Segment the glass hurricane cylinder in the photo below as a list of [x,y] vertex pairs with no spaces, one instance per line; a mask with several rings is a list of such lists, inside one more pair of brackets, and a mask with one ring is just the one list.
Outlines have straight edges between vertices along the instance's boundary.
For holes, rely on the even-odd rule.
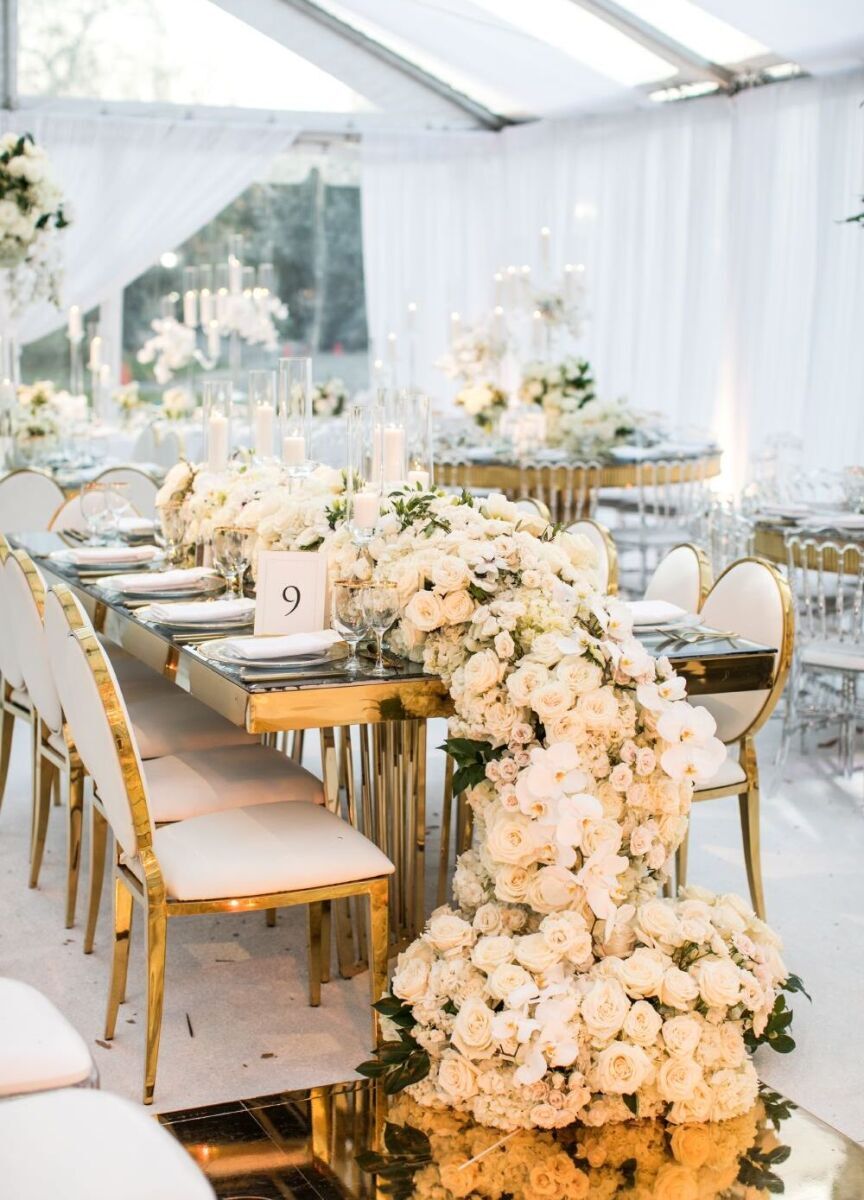
[[406,437],[406,481],[410,487],[426,490],[432,487],[434,478],[432,437],[431,432],[431,403],[427,394],[416,390],[407,390],[403,397],[403,409],[405,417]]
[[227,467],[230,456],[231,442],[232,383],[225,379],[210,379],[205,380],[203,384],[203,433],[204,455],[208,469],[215,472],[224,471]]
[[406,480],[406,439],[404,398],[401,394],[391,389],[380,389],[378,395],[378,401],[376,405],[376,422],[380,427],[380,458],[376,466],[380,466],[381,489],[384,494],[393,489],[403,486]]
[[294,474],[307,473],[313,466],[310,460],[311,439],[312,387],[312,360],[308,357],[286,357],[279,360],[278,392],[280,448],[283,463]]
[[276,373],[268,369],[258,369],[249,371],[248,402],[248,409],[252,435],[252,446],[255,457],[260,460],[271,460],[274,456],[276,425]]
[[380,445],[382,426],[375,406],[350,405],[347,416],[346,519],[354,540],[361,542],[368,541],[373,536],[379,516],[381,503],[380,474],[381,449]]

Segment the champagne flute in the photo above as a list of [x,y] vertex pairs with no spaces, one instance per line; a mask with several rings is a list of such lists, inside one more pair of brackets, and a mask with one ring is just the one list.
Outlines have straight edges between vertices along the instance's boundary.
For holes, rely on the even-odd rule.
[[214,564],[226,583],[225,600],[243,597],[243,578],[250,563],[251,553],[252,530],[238,527],[216,527],[213,532],[212,547]]
[[171,567],[181,567],[186,556],[184,544],[185,534],[185,521],[183,504],[175,501],[161,506],[159,512],[162,533],[165,544],[167,561]]
[[80,495],[80,511],[87,525],[89,534],[88,544],[92,546],[103,544],[104,540],[103,532],[107,503],[106,488],[100,483],[87,483],[82,489]]
[[365,582],[357,580],[338,580],[333,587],[331,618],[331,625],[343,638],[349,646],[350,655],[344,666],[345,672],[356,673],[360,670],[360,664],[357,654],[357,647],[362,638],[369,632],[370,626],[364,603],[364,594],[368,586]]
[[363,595],[363,605],[367,620],[376,638],[377,651],[376,662],[370,673],[375,676],[387,676],[389,672],[383,661],[383,636],[396,620],[399,612],[398,590],[394,582],[377,582],[366,586]]
[[123,481],[113,481],[106,485],[105,496],[105,510],[104,523],[106,536],[110,542],[115,543],[119,540],[119,523],[122,516],[132,515],[134,510],[126,495],[127,483]]

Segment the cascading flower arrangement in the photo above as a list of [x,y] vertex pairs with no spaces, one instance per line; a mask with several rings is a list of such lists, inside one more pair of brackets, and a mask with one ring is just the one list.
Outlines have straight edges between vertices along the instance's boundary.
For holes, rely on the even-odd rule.
[[52,175],[47,155],[29,133],[19,134],[10,132],[0,136],[0,267],[8,270],[10,300],[14,308],[20,311],[28,304],[45,297],[59,306],[60,267],[58,262],[56,234],[70,224],[61,190]]
[[637,430],[645,426],[649,414],[632,409],[622,400],[610,402],[598,400],[591,367],[587,360],[569,357],[556,364],[531,363],[525,369],[519,394],[523,402],[538,405],[545,413],[547,424],[547,444],[575,453],[603,453],[615,445],[630,439]]
[[390,994],[379,1005],[390,1035],[376,1058],[358,1068],[429,1107],[453,1108],[500,1129],[561,1127],[577,1120],[593,1126],[640,1117],[664,1117],[674,1125],[733,1118],[754,1105],[758,1081],[747,1052],[763,1041],[782,1052],[793,1048],[784,992],[801,989],[782,962],[779,939],[741,899],[687,887],[677,899],[660,899],[668,864],[686,831],[694,783],[710,780],[726,755],[709,712],[686,702],[684,684],[666,659],[653,659],[634,637],[627,607],[597,594],[593,550],[587,541],[524,514],[501,496],[461,497],[406,490],[390,496],[367,553],[360,556],[341,520],[341,484],[334,472],[278,497],[278,482],[236,472],[222,479],[199,473],[188,487],[189,520],[199,531],[224,516],[258,530],[260,543],[292,549],[328,545],[334,572],[395,581],[404,610],[390,644],[445,680],[455,705],[446,748],[458,765],[453,789],[465,790],[475,817],[474,846],[457,861],[453,905],[434,911],[422,935],[398,957]]

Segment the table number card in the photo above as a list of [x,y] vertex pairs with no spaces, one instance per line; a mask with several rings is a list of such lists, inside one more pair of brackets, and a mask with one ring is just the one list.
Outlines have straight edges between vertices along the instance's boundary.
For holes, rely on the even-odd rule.
[[255,634],[282,634],[316,632],[328,627],[327,598],[327,553],[323,552],[260,551],[257,558]]

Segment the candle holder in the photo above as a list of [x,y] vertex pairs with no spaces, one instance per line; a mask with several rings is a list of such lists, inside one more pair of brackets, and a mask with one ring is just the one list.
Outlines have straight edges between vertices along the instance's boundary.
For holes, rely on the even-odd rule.
[[203,432],[204,454],[209,471],[220,472],[226,470],[229,462],[231,441],[232,385],[229,379],[210,379],[203,381]]
[[266,369],[257,369],[249,371],[248,402],[248,411],[252,434],[252,446],[255,459],[260,462],[273,461],[275,453],[276,411],[276,375],[274,371]]
[[312,361],[310,357],[286,357],[279,360],[278,403],[278,415],[280,446],[282,461],[291,476],[309,475],[315,464],[311,461]]
[[196,267],[192,266],[183,267],[182,277],[183,281],[182,305],[183,317],[183,324],[189,328],[196,329],[198,325],[198,272]]
[[202,330],[206,333],[209,328],[210,322],[215,319],[215,308],[213,290],[213,269],[211,264],[203,264],[198,267],[199,297],[199,319]]
[[348,410],[347,421],[346,520],[355,544],[366,547],[375,535],[382,501],[380,482],[381,442],[382,426],[376,406],[352,405]]
[[380,468],[381,492],[385,495],[404,486],[406,479],[406,439],[404,398],[400,393],[387,389],[381,389],[378,394],[375,416],[376,425],[380,428],[380,449],[379,460],[376,466]]
[[407,390],[403,395],[403,410],[405,415],[406,437],[406,482],[411,489],[419,488],[425,491],[432,489],[434,485],[433,449],[431,429],[431,403],[427,394],[416,390]]

